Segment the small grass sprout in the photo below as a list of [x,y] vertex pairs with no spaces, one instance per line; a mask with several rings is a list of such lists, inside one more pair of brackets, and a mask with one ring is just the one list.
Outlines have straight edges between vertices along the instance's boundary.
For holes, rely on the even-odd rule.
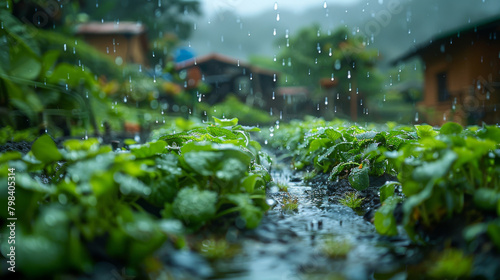
[[199,253],[208,259],[211,260],[230,258],[234,256],[239,252],[239,248],[235,245],[229,243],[223,239],[205,239],[198,245],[198,249]]
[[352,247],[351,243],[347,240],[338,240],[331,238],[333,239],[327,239],[324,244],[322,248],[323,253],[325,253],[328,257],[333,258],[345,258],[352,248]]
[[349,207],[353,209],[359,208],[364,199],[365,198],[359,197],[357,192],[349,192],[345,194],[343,198],[339,199],[339,202],[343,205]]
[[313,171],[309,172],[309,171],[305,173],[304,177],[303,178],[304,181],[309,181],[313,179],[313,178],[317,176],[317,170],[314,169]]
[[278,181],[277,180],[276,184],[279,190],[279,191],[284,192],[288,192],[288,185],[285,183]]
[[285,212],[297,212],[298,210],[298,198],[291,196],[287,196],[283,198],[281,209]]

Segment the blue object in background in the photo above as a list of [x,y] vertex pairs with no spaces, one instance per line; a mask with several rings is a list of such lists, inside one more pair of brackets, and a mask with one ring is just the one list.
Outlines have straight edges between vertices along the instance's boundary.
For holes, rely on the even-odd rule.
[[175,51],[174,58],[176,63],[178,63],[192,59],[195,57],[195,54],[192,48],[188,47],[182,47],[184,48],[179,48]]

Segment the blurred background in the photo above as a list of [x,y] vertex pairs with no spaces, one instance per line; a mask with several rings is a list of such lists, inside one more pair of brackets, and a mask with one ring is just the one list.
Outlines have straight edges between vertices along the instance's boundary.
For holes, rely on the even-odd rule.
[[0,0],[0,125],[14,130],[49,131],[56,136],[109,135],[116,132],[139,138],[155,128],[211,121],[211,116],[230,118],[236,117],[244,125],[264,125],[311,115],[327,119],[340,118],[356,121],[441,124],[450,120],[466,125],[487,123],[495,124],[499,122],[500,59],[500,2],[491,0],[458,1],[364,0],[299,1],[185,0],[106,0],[79,1],[63,0]]

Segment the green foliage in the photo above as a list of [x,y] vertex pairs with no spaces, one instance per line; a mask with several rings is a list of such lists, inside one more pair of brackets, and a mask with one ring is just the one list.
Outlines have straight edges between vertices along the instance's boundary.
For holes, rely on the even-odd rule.
[[[369,125],[365,127],[354,126],[337,120],[327,122],[321,119],[307,119],[301,122],[295,121],[274,128],[274,136],[267,139],[272,147],[282,151],[291,158],[295,168],[299,169],[307,167],[330,174],[330,179],[335,180],[347,178],[352,187],[361,190],[369,185],[370,176],[378,176],[385,174],[397,176],[399,182],[388,182],[380,188],[380,198],[382,205],[375,213],[374,222],[376,230],[383,235],[398,235],[398,230],[394,212],[398,204],[401,203],[403,214],[402,224],[410,237],[415,241],[424,243],[430,233],[447,220],[457,216],[462,217],[466,227],[463,233],[468,241],[476,240],[482,234],[487,235],[494,244],[499,245],[500,219],[500,128],[496,126],[471,127],[465,128],[455,123],[448,123],[439,129],[428,125],[400,126],[390,123],[386,125]],[[475,219],[465,214],[472,211],[478,215]]]
[[240,101],[237,97],[233,95],[229,95],[223,102],[210,107],[207,103],[201,103],[197,104],[198,111],[201,112],[206,111],[207,116],[209,119],[213,117],[222,118],[238,118],[239,123],[246,125],[261,125],[270,123],[273,119],[269,114],[269,113],[259,109],[248,106]]
[[0,145],[3,145],[9,141],[14,142],[18,142],[25,141],[30,142],[34,141],[38,132],[36,128],[32,128],[23,130],[16,130],[9,126],[7,126],[0,129]]
[[363,94],[371,95],[379,91],[381,84],[381,78],[374,66],[378,58],[377,51],[367,49],[362,37],[351,33],[347,28],[342,27],[330,33],[320,32],[320,26],[315,25],[299,30],[296,35],[289,38],[277,39],[276,44],[280,46],[281,51],[278,56],[276,64],[283,64],[280,71],[288,77],[288,85],[315,87],[314,91],[319,91],[320,79],[334,79],[337,83],[338,92],[349,92],[353,90],[358,90]]
[[435,278],[445,279],[455,279],[461,277],[467,277],[471,275],[473,264],[473,257],[465,256],[462,251],[454,249],[446,249],[439,257],[437,261],[432,265],[428,273],[431,276]]
[[[256,129],[239,125],[234,121],[229,121],[230,125],[223,127],[214,124],[182,133],[165,135],[159,140],[140,145],[129,144],[130,150],[112,151],[110,146],[101,145],[97,139],[65,141],[59,150],[49,135],[43,135],[33,143],[31,152],[23,157],[18,152],[0,153],[0,178],[1,186],[0,203],[7,205],[7,185],[8,168],[15,168],[16,178],[16,216],[19,221],[16,228],[19,240],[19,270],[30,276],[55,275],[59,273],[92,271],[93,265],[103,259],[111,259],[129,268],[141,270],[145,261],[166,241],[181,245],[185,234],[211,227],[213,222],[217,220],[217,226],[235,224],[249,228],[256,228],[268,206],[265,200],[265,185],[271,180],[267,169],[259,163],[265,156],[250,138],[249,132]],[[208,256],[217,256],[225,245],[221,243],[207,249]],[[103,248],[98,254],[88,249],[96,246]],[[3,210],[0,217],[7,218],[7,213]],[[228,124],[221,120],[219,124]]]
[[358,197],[358,193],[354,192],[349,192],[351,193],[346,193],[343,198],[342,197],[339,201],[342,205],[355,209],[360,207],[364,199],[365,198],[362,198]]

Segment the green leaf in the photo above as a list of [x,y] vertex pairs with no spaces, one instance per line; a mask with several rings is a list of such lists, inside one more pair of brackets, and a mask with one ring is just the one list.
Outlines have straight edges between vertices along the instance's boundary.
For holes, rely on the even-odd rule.
[[481,209],[489,211],[493,211],[496,210],[497,206],[497,202],[498,202],[500,198],[500,194],[496,191],[492,189],[488,189],[482,188],[481,189],[477,189],[474,193],[473,200],[476,206]]
[[215,124],[223,127],[234,126],[238,124],[238,120],[237,118],[227,119],[220,119],[214,116],[211,117],[214,119]]
[[382,204],[388,198],[393,196],[395,191],[396,186],[400,186],[401,184],[401,183],[393,181],[387,181],[380,189],[380,200]]
[[413,171],[412,176],[416,181],[427,181],[433,178],[440,178],[445,176],[449,172],[450,168],[453,163],[457,158],[457,156],[454,152],[450,150],[446,150],[442,156],[438,159],[432,162],[425,162],[420,166],[416,167]]
[[433,137],[437,135],[438,133],[438,132],[434,130],[432,126],[428,125],[415,125],[415,130],[416,128],[418,137],[422,138],[429,137]]
[[44,163],[48,163],[57,161],[62,160],[62,156],[58,149],[55,143],[49,135],[45,134],[37,139],[33,144],[31,150],[35,157],[39,160]]
[[219,137],[223,139],[238,139],[238,136],[232,132],[233,131],[220,127],[211,126],[207,127],[207,132],[213,136],[215,137]]
[[151,142],[141,145],[135,146],[131,148],[131,153],[135,155],[138,158],[145,158],[160,154],[164,152],[167,146],[166,142],[162,140],[159,140],[155,142]]
[[331,141],[336,141],[336,140],[341,138],[342,136],[343,135],[339,132],[333,129],[325,129],[324,135],[325,134],[330,140]]
[[350,174],[349,175],[349,182],[353,188],[359,191],[361,191],[369,187],[369,177],[368,172],[369,174],[369,168],[365,167],[360,168],[362,169],[356,168],[352,169]]
[[245,188],[245,190],[249,193],[253,193],[255,189],[259,182],[262,182],[263,184],[263,180],[262,177],[257,174],[252,174],[243,179],[241,186]]
[[496,126],[485,126],[484,128],[480,129],[477,133],[478,136],[483,139],[489,139],[494,141],[499,144],[500,140],[500,128]]
[[29,80],[33,80],[37,78],[40,73],[41,69],[41,63],[38,57],[24,50],[20,50],[20,52],[11,52],[11,69],[10,73],[13,77]]
[[393,197],[388,197],[382,205],[376,212],[374,218],[374,224],[377,232],[383,235],[393,236],[398,234],[397,225],[393,212],[396,207],[399,200]]
[[234,203],[238,206],[238,210],[245,223],[246,228],[252,229],[257,227],[261,220],[263,215],[263,211],[254,205],[252,200],[248,194],[231,194],[226,196],[228,200]]
[[205,190],[201,191],[195,188],[183,188],[178,193],[173,204],[173,211],[174,215],[185,222],[189,226],[198,226],[212,219],[216,213],[217,193]]
[[459,134],[462,132],[463,128],[460,124],[453,122],[447,122],[442,126],[440,130],[440,134],[449,135]]

